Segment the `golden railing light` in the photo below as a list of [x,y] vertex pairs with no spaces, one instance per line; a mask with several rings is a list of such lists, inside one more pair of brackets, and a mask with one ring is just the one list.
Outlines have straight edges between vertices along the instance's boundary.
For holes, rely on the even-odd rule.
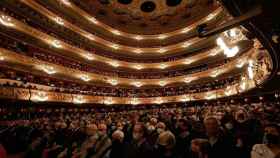
[[57,24],[62,25],[64,25],[64,20],[60,17],[55,17],[54,20]]
[[121,47],[119,45],[115,44],[109,46],[112,47],[114,49],[119,49]]
[[190,46],[192,44],[189,42],[184,42],[181,47],[184,48],[186,48]]
[[229,86],[228,85],[224,91],[225,95],[227,96],[231,96],[233,93],[233,87]]
[[67,6],[71,6],[71,4],[69,0],[61,0],[61,2]]
[[142,36],[138,35],[133,38],[139,41],[144,39]]
[[114,102],[112,98],[108,98],[104,100],[104,104],[109,105],[114,104]]
[[32,100],[37,101],[47,101],[48,99],[48,94],[47,96],[46,92],[40,92],[42,91],[38,92],[35,94],[34,93],[34,98],[33,96]]
[[234,57],[239,51],[239,47],[237,46],[233,46],[235,47],[231,48],[228,47],[223,39],[224,38],[218,37],[216,41],[218,46],[223,50],[225,55],[229,58]]
[[89,34],[84,35],[89,39],[94,41],[95,40],[97,39],[93,36],[95,35]]
[[161,69],[164,69],[168,67],[168,65],[163,63],[159,65],[160,70]]
[[221,70],[214,70],[210,73],[210,77],[214,78],[220,75],[221,74]]
[[159,97],[155,99],[154,102],[156,104],[162,104],[163,103],[163,99],[160,97]]
[[182,29],[181,33],[184,34],[184,33],[188,33],[191,29],[187,27],[187,28]]
[[132,67],[138,70],[140,70],[144,68],[142,65],[138,64],[136,65],[135,65]]
[[116,35],[120,36],[121,34],[121,32],[117,30],[112,30],[111,32]]
[[253,79],[254,77],[253,67],[254,65],[253,66],[254,62],[251,58],[248,62],[248,66],[247,70],[249,79]]
[[57,72],[54,67],[48,65],[44,65],[40,67],[42,68],[41,69],[48,74],[51,74],[49,75],[54,74]]
[[131,83],[136,87],[140,87],[144,84],[143,83],[138,81],[136,82]]
[[5,60],[4,56],[0,54],[0,61],[1,61]]
[[95,24],[99,24],[98,20],[97,19],[93,17],[89,17],[88,19],[90,19],[88,20]]
[[10,27],[16,26],[12,23],[12,19],[9,17],[5,15],[1,15],[0,18],[0,23],[5,26]]
[[182,62],[186,65],[188,65],[192,63],[194,61],[191,59],[186,59]]
[[87,82],[91,80],[89,76],[84,74],[82,74],[81,76],[80,74],[80,79],[86,82]]
[[131,100],[131,104],[133,105],[137,105],[141,103],[140,102],[137,98],[132,98]]
[[58,40],[53,40],[51,44],[52,44],[53,47],[58,48],[62,48],[62,45],[60,41]]
[[84,96],[78,95],[73,97],[73,102],[76,104],[80,104],[85,103],[85,101],[83,97]]
[[169,36],[162,34],[157,37],[157,38],[161,40],[165,39]]
[[141,54],[143,51],[140,49],[136,49],[132,52],[138,53],[136,54]]
[[189,83],[196,79],[195,77],[186,77],[185,79],[184,77],[184,82],[187,83]]
[[114,79],[109,79],[108,82],[112,85],[114,86],[118,84],[118,80]]
[[163,80],[161,82],[160,80],[158,84],[163,87],[163,86],[167,85],[167,82]]
[[212,92],[210,92],[206,94],[205,99],[207,100],[211,100],[216,98],[216,94]]
[[183,95],[180,99],[181,102],[187,102],[191,100],[189,96],[184,95],[184,97]]
[[121,65],[116,61],[109,61],[108,64],[114,67],[119,67]]
[[167,50],[168,49],[162,48],[161,48],[156,51],[159,53],[165,53]]
[[93,54],[91,53],[87,53],[84,55],[86,59],[90,60],[94,60],[95,58]]

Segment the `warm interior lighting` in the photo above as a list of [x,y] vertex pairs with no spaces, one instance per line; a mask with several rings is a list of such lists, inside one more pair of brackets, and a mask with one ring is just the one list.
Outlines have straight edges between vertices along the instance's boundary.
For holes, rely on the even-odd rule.
[[182,33],[186,33],[190,31],[192,29],[188,28],[184,28],[181,32]]
[[168,37],[167,35],[162,34],[157,37],[157,38],[162,40]]
[[240,84],[240,88],[242,91],[246,90],[247,82],[246,84],[246,79],[247,78],[243,77],[242,76]]
[[117,30],[112,30],[111,32],[116,35],[120,36],[121,34],[121,32]]
[[89,18],[88,18],[92,23],[97,24],[99,23],[96,18],[92,17],[91,17]]
[[194,61],[190,59],[186,59],[182,62],[187,65],[188,65],[192,63]]
[[168,67],[168,65],[167,64],[163,64],[163,63],[159,65],[160,70],[161,69],[164,69]]
[[68,6],[71,6],[71,4],[69,0],[61,0],[62,3]]
[[89,39],[92,40],[96,40],[94,36],[95,35],[90,34],[86,34],[88,35],[84,35]]
[[84,96],[78,95],[74,97],[73,98],[73,102],[76,104],[81,104],[85,102],[84,98],[82,97]]
[[82,79],[82,80],[87,82],[90,81],[90,77],[87,75],[84,74],[79,77]]
[[182,96],[180,99],[180,101],[185,102],[186,102],[190,101],[190,97],[189,97],[185,95],[186,96]]
[[54,20],[57,24],[62,25],[64,25],[64,23],[63,19],[59,17],[55,17]]
[[113,104],[114,102],[112,98],[108,98],[104,100],[104,104],[109,105]]
[[0,53],[0,61],[1,61],[5,60],[4,55],[3,57]]
[[114,86],[118,84],[118,81],[115,79],[109,79],[108,81],[111,85],[115,85]]
[[232,87],[228,86],[227,87],[224,92],[226,96],[231,96],[233,94],[233,90]]
[[208,15],[206,19],[206,21],[209,21],[213,19],[213,17],[214,19],[217,14],[218,13],[216,13],[212,13]]
[[216,97],[215,93],[210,92],[212,93],[207,93],[205,97],[206,100],[211,100],[216,98]]
[[134,68],[138,70],[144,69],[143,68],[143,66],[138,64],[136,65],[134,65]]
[[85,55],[86,59],[90,60],[94,60],[95,58],[92,53],[86,53]]
[[54,46],[56,48],[62,48],[62,45],[60,41],[58,40],[53,40],[52,42],[52,46]]
[[221,71],[219,70],[215,70],[211,72],[210,76],[214,78],[218,76],[219,74],[220,76]]
[[187,83],[189,83],[193,81],[194,79],[195,81],[195,77],[186,77],[185,79],[184,77],[184,82]]
[[138,35],[134,37],[137,41],[138,39],[139,41],[144,39],[142,36]]
[[140,49],[135,49],[134,52],[138,54],[141,54],[143,51]]
[[41,67],[42,70],[48,74],[51,74],[49,75],[54,74],[56,73],[56,72],[55,68],[51,66],[47,65],[45,65]]
[[253,66],[253,62],[254,64],[253,60],[249,60],[248,63],[248,69],[247,67],[248,75],[249,79],[253,79],[254,77]]
[[161,48],[156,51],[160,53],[164,53],[168,50],[164,48]]
[[236,64],[237,69],[238,68],[242,68],[244,66],[245,62],[245,60],[243,59],[239,59]]
[[48,95],[44,92],[38,92],[38,94],[37,92],[35,96],[34,94],[33,100],[38,101],[47,101],[48,99]]
[[159,85],[163,87],[164,86],[168,83],[165,81],[159,81]]
[[217,42],[217,45],[221,47],[220,48],[224,51],[224,54],[229,58],[233,57],[239,52],[239,48],[240,47],[236,46],[232,48],[229,48],[221,37],[219,37],[216,42]]
[[107,63],[114,67],[119,67],[121,65],[116,61],[111,61]]
[[14,25],[12,22],[11,18],[5,15],[1,15],[0,18],[0,23],[5,26],[9,27],[13,27]]
[[111,45],[110,46],[114,49],[119,49],[119,45],[115,44]]
[[139,82],[133,82],[132,84],[136,87],[141,87],[143,84],[142,83],[138,81]]
[[131,100],[131,104],[133,105],[137,105],[141,103],[140,102],[137,98],[132,98]]
[[155,103],[158,104],[162,104],[163,102],[162,98],[157,98],[156,100],[155,98]]
[[182,44],[182,48],[186,48],[190,46],[192,44],[189,42],[185,42]]

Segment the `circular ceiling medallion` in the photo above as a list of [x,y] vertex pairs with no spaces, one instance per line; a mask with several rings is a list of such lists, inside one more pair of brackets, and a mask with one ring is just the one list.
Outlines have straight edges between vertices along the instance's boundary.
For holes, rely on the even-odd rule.
[[166,0],[166,5],[171,7],[179,5],[182,1],[183,0]]
[[155,10],[156,6],[157,5],[153,2],[151,1],[147,1],[141,4],[141,10],[144,12],[151,12]]
[[119,3],[124,4],[126,5],[131,3],[133,0],[118,0]]

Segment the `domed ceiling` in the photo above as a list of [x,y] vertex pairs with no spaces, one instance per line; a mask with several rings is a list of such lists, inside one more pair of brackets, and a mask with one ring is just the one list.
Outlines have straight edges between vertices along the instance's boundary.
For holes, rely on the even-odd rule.
[[174,102],[185,102],[197,100],[210,100],[239,94],[254,88],[268,79],[273,65],[271,56],[258,40],[246,37],[248,30],[240,26],[208,38],[198,38],[196,30],[197,26],[203,24],[209,30],[227,22],[232,17],[214,0],[77,0],[1,0],[0,5],[0,58],[1,66],[0,83],[4,86],[0,88],[0,97],[38,102],[62,102],[80,104],[126,104],[130,105],[147,104],[160,104]]

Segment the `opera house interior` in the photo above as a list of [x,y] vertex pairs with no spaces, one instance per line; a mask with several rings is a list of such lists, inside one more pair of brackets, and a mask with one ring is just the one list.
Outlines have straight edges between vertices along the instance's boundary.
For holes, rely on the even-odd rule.
[[274,0],[0,0],[0,158],[280,158],[280,19],[280,0]]

